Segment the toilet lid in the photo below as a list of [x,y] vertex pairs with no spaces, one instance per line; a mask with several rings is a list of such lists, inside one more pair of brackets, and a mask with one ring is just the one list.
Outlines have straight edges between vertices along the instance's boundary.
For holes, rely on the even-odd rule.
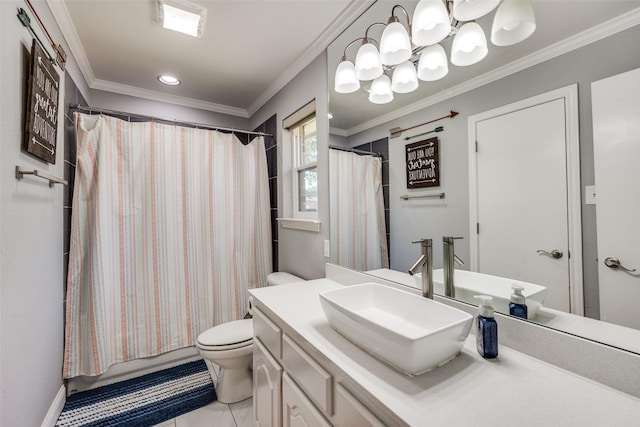
[[237,344],[251,341],[253,337],[253,332],[252,319],[243,319],[224,323],[208,329],[200,334],[197,339],[198,343],[204,346],[212,347],[213,346],[228,346],[232,344]]

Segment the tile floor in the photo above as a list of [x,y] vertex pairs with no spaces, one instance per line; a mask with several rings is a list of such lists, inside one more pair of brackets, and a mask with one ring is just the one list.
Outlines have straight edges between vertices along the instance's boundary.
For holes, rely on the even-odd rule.
[[180,416],[157,425],[154,427],[255,427],[253,420],[253,402],[250,397],[249,399],[233,404],[226,404],[216,401],[206,406]]

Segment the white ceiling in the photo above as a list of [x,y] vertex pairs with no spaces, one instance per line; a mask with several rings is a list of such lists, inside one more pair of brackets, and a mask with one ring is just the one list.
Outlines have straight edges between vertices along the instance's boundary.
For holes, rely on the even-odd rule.
[[[359,15],[371,4],[373,0],[190,0],[207,8],[207,20],[203,37],[195,38],[162,28],[156,20],[156,0],[47,0],[84,77],[92,88],[147,97],[193,106],[248,118],[292,78],[315,58]],[[432,88],[429,94],[440,92],[478,75],[511,63],[594,26],[640,7],[640,0],[533,0],[538,26],[536,33],[528,40],[511,48],[492,49],[480,66],[460,67]],[[365,29],[352,26],[329,50],[330,76],[344,46],[344,40],[362,36]],[[173,74],[183,82],[180,86],[170,87],[159,83],[156,77],[161,74]],[[412,13],[417,1],[398,1],[380,0],[381,4],[390,11],[394,4],[400,2]],[[360,116],[338,127],[348,129],[364,119]],[[354,108],[352,103],[346,110],[364,113],[370,106]],[[410,102],[405,102],[386,107],[396,110]],[[371,118],[381,112],[367,112]],[[331,89],[332,105],[336,99]]]
[[[47,0],[60,26],[74,56],[78,59],[82,73],[92,88],[131,93],[136,87],[141,94],[151,95],[148,91],[154,92],[161,98],[164,93],[179,102],[180,98],[198,100],[201,106],[210,110],[247,117],[254,112],[292,77],[299,72],[327,46],[347,24],[346,20],[353,20],[370,1],[354,0],[190,0],[207,8],[207,17],[203,37],[196,38],[163,28],[156,20],[157,0]],[[156,79],[160,74],[170,74],[179,78],[183,84],[173,87],[165,86]]]

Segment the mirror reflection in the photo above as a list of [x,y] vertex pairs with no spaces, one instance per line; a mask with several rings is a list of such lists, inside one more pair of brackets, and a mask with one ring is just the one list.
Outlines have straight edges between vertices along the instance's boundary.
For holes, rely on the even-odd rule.
[[[382,201],[370,209],[348,208],[357,223],[380,224],[375,234],[367,231],[352,234],[349,243],[333,232],[335,223],[346,214],[331,216],[332,262],[414,287],[421,286],[407,271],[420,254],[420,247],[411,243],[422,238],[432,238],[435,293],[445,295],[445,237],[459,237],[452,246],[456,256],[464,265],[454,265],[455,298],[472,303],[472,295],[495,292],[496,309],[508,313],[514,284],[522,284],[529,320],[640,353],[636,333],[640,319],[630,302],[640,299],[640,231],[632,218],[639,217],[633,207],[610,205],[611,201],[634,198],[618,196],[636,192],[618,187],[640,179],[609,158],[635,158],[603,143],[612,136],[607,134],[607,113],[620,108],[606,96],[617,88],[621,94],[640,86],[635,80],[616,79],[640,67],[632,42],[640,37],[640,10],[635,2],[532,2],[537,30],[517,46],[496,46],[489,41],[486,58],[468,67],[448,63],[449,72],[444,78],[432,82],[420,81],[414,93],[395,93],[388,104],[371,104],[365,80],[353,94],[334,91],[336,69],[343,60],[345,49],[353,40],[366,36],[379,42],[394,5],[401,4],[411,17],[419,2],[376,2],[327,48],[330,123],[330,145],[349,150],[356,156],[380,159],[381,177],[360,181],[349,190],[354,196],[364,193],[364,183],[381,188]],[[439,186],[410,188],[407,178],[407,145],[436,137],[439,145]],[[338,259],[337,253],[375,251],[375,261],[357,265],[355,259]],[[476,20],[483,27],[490,28],[495,11]],[[335,197],[331,188],[331,210],[339,209],[342,198]],[[352,61],[362,41],[345,50]],[[451,54],[451,36],[440,43],[447,54]],[[385,212],[374,220],[365,219],[363,212]],[[427,123],[456,110],[458,116]],[[629,217],[607,217],[608,212],[625,212]],[[630,222],[624,231],[609,225]],[[619,183],[616,190],[607,189],[609,181]],[[571,14],[575,18],[568,22],[562,17]],[[624,106],[628,113],[638,106]]]

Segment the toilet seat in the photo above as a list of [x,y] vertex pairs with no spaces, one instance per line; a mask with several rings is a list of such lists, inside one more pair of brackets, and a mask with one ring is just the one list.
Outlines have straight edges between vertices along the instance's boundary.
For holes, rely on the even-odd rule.
[[197,346],[203,350],[214,351],[221,351],[235,349],[245,347],[251,345],[253,341],[253,330],[252,319],[244,319],[224,323],[208,329],[200,334],[197,339]]

